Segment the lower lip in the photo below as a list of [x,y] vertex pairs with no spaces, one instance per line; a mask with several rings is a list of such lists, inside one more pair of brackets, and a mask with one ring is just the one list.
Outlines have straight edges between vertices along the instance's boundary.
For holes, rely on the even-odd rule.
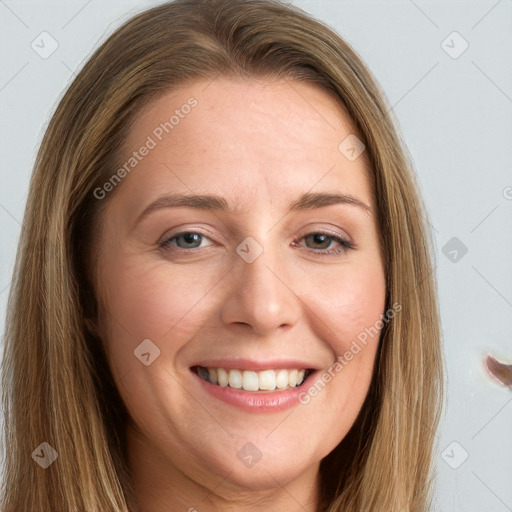
[[275,412],[282,411],[301,404],[299,398],[307,394],[309,389],[314,384],[316,375],[320,372],[315,371],[309,375],[307,379],[300,386],[283,391],[263,392],[254,392],[241,390],[227,386],[223,387],[206,381],[194,372],[190,371],[193,375],[200,383],[204,390],[212,396],[226,403],[237,407],[245,411],[256,413]]

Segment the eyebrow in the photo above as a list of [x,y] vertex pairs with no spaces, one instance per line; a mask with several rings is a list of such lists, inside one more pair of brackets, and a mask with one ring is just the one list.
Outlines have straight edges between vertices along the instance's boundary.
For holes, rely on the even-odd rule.
[[[182,207],[186,207],[204,210],[229,211],[230,207],[226,200],[222,197],[217,195],[193,195],[171,194],[160,197],[151,203],[145,208],[136,221],[137,225],[152,212],[167,208]],[[303,194],[289,205],[287,213],[294,211],[300,211],[311,210],[339,204],[354,206],[362,210],[368,215],[371,211],[371,207],[365,203],[350,195],[338,193],[308,193]]]

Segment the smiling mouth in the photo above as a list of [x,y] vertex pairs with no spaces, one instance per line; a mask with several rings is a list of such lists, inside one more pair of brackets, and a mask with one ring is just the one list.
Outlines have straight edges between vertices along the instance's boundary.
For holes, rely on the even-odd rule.
[[253,392],[260,391],[266,391],[285,390],[298,387],[304,383],[309,376],[315,370],[309,369],[271,369],[259,371],[236,369],[212,368],[208,368],[200,366],[195,366],[190,369],[204,380],[212,384],[222,387],[230,387],[236,389]]

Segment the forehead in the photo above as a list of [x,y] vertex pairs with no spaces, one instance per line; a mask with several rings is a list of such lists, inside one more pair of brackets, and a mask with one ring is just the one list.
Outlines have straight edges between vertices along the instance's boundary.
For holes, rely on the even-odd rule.
[[[286,202],[303,192],[317,188],[342,190],[370,203],[371,198],[367,174],[370,166],[365,151],[353,162],[340,150],[340,144],[348,137],[358,136],[354,124],[341,103],[316,86],[283,79],[271,81],[233,79],[221,77],[213,80],[195,81],[172,90],[149,103],[134,121],[121,154],[122,166],[138,151],[136,164],[130,171],[119,192],[136,207],[139,202],[148,202],[162,192],[199,193],[207,192],[230,196],[240,207],[254,205],[264,197],[275,205],[286,196]],[[149,148],[142,157],[139,150],[144,147]]]

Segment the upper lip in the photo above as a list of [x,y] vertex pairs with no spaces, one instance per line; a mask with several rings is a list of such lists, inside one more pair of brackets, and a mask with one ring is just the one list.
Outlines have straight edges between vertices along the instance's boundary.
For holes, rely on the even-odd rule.
[[320,369],[311,365],[311,363],[292,359],[277,359],[257,360],[245,358],[231,358],[227,359],[209,359],[197,362],[190,367],[199,366],[209,368],[238,369],[258,371],[270,369],[310,369],[315,370]]

